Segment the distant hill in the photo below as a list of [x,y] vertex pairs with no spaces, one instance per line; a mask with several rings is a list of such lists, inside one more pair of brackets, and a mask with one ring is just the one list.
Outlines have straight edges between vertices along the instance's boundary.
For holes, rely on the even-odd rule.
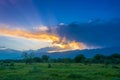
[[0,59],[21,59],[22,58],[21,53],[23,52],[11,49],[0,49]]
[[[76,55],[81,54],[82,54],[89,58],[94,56],[96,54],[110,55],[114,53],[120,53],[120,47],[112,47],[106,48],[96,49],[92,49],[78,50],[70,51],[62,52],[58,52],[48,53],[47,51],[52,49],[54,48],[47,47],[45,48],[44,48],[36,50],[29,50],[25,52],[31,53],[29,52],[34,52],[34,56],[41,57],[43,55],[47,55],[51,57],[52,58],[74,58]],[[0,59],[21,59],[22,57],[22,52],[20,51],[15,50],[11,49],[0,49]]]
[[[78,50],[70,51],[62,52],[58,52],[48,53],[43,50],[45,49],[42,49],[42,53],[40,49],[35,51],[35,55],[37,56],[41,56],[45,54],[53,58],[66,58],[64,57],[74,58],[76,55],[81,54],[82,54],[89,58],[95,56],[93,55],[97,54],[110,55],[114,53],[120,53],[120,47],[111,47],[107,48],[96,49],[92,49]],[[47,49],[46,47],[45,50]],[[48,49],[49,49],[49,48],[48,47]]]

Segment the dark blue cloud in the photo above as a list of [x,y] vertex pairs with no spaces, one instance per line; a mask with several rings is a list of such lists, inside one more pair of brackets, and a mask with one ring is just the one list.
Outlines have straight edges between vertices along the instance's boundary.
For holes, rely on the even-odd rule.
[[120,46],[120,19],[113,19],[109,21],[103,21],[98,19],[93,21],[92,21],[89,23],[72,23],[68,25],[60,25],[57,27],[57,31],[58,33],[61,37],[65,37],[70,40],[75,40],[81,42],[83,42],[89,45],[100,46],[105,47],[116,46]]

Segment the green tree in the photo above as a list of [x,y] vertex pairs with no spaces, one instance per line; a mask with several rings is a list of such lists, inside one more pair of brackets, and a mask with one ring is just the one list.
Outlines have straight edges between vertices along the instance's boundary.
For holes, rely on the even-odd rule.
[[93,57],[92,61],[95,63],[104,63],[106,59],[107,58],[103,55],[101,54],[97,54]]
[[64,58],[64,62],[67,63],[71,63],[72,61],[72,59],[68,58]]
[[59,58],[58,57],[57,62],[62,63],[64,62],[64,59],[63,58]]
[[34,57],[33,60],[35,62],[41,62],[42,61],[40,57]]
[[45,55],[42,56],[42,61],[44,62],[48,62],[49,58],[49,56]]
[[35,53],[31,52],[29,55],[27,52],[23,52],[23,58],[25,63],[27,64],[31,64],[33,61],[33,54]]
[[77,63],[83,63],[85,61],[86,57],[84,55],[80,54],[78,55],[74,58],[74,61]]
[[27,52],[23,52],[23,54],[22,55],[25,63],[28,64],[28,53]]
[[109,61],[111,61],[111,63],[118,64],[120,64],[120,54],[115,53],[109,56],[108,57]]
[[35,52],[31,52],[28,56],[28,59],[30,64],[33,63],[34,53]]
[[91,65],[92,63],[92,62],[91,58],[87,58],[86,60],[85,58],[84,64],[87,65]]

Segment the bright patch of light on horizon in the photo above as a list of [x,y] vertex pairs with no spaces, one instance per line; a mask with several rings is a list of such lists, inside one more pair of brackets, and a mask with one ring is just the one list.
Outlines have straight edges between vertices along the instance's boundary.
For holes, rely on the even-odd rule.
[[[52,46],[51,42],[41,41],[31,40],[23,38],[14,37],[6,36],[0,36],[0,40],[1,40],[0,44],[1,46],[5,46],[4,50],[6,48],[8,48],[22,51],[25,50],[31,50],[29,49],[34,50],[35,50],[46,47],[51,47]],[[2,49],[3,49],[3,48],[2,47]]]

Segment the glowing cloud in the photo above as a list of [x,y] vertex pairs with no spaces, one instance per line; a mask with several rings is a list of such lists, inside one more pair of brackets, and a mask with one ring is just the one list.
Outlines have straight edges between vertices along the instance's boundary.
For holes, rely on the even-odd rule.
[[37,40],[41,40],[51,42],[56,42],[57,41],[58,42],[59,41],[59,37],[56,35],[48,33],[42,33],[36,32],[32,32],[20,29],[14,29],[4,28],[0,28],[0,35],[8,36],[19,37],[29,39]]
[[61,49],[62,50],[58,50],[56,51],[61,51],[74,50],[79,49],[79,50],[87,48],[86,47],[86,45],[82,43],[73,41],[70,41],[65,38],[62,38],[57,35],[58,34],[54,34],[46,31],[49,29],[47,27],[43,27],[39,29],[41,30],[42,28],[42,31],[37,32],[39,31],[30,31],[18,28],[11,29],[7,27],[2,27],[1,25],[0,30],[0,35],[5,36],[9,36],[23,38],[27,39],[34,40],[42,41],[51,42],[53,46],[51,47],[57,47]]

